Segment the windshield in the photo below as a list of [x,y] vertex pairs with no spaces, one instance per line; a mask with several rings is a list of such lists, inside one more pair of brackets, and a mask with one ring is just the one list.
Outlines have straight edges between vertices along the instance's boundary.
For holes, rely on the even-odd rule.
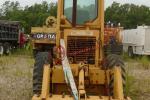
[[71,23],[72,21],[72,14],[73,4],[73,0],[64,0],[64,14]]
[[[79,25],[86,23],[85,22],[94,20],[97,16],[97,8],[98,10],[97,6],[98,2],[97,4],[97,0],[77,0],[77,5],[76,20],[76,24],[80,24]],[[64,14],[70,22],[72,22],[72,18],[73,12],[72,13],[73,9],[73,0],[65,0],[64,5]]]

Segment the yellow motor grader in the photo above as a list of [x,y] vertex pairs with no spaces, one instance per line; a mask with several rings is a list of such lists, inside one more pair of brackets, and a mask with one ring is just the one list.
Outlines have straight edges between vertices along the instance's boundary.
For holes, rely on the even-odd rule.
[[121,58],[117,55],[113,54],[109,55],[105,55],[104,50],[104,0],[58,0],[57,9],[57,18],[51,16],[47,18],[46,23],[43,27],[32,27],[31,38],[32,36],[32,43],[35,60],[34,68],[33,73],[33,90],[34,96],[33,94],[32,100],[130,100],[130,98],[126,96],[125,89],[125,69],[124,64]]

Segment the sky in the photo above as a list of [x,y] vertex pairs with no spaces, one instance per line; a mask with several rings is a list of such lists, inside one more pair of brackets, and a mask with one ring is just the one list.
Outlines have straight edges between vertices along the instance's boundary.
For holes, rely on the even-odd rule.
[[[145,5],[150,7],[150,0],[105,0],[105,8],[107,8],[109,6],[115,1],[122,4],[127,3],[133,3],[139,5]],[[58,0],[9,0],[12,1],[19,1],[21,5],[21,6],[25,7],[26,5],[30,5],[29,6],[34,4],[35,3],[41,3],[43,1],[47,1],[48,3],[52,2],[56,2]],[[0,6],[6,1],[8,0],[0,0]]]

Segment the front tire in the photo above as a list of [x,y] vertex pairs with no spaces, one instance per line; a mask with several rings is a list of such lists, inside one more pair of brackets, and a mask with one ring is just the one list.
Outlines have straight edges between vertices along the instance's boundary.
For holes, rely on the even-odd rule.
[[130,47],[128,49],[128,56],[133,58],[134,56],[133,49],[134,48]]
[[43,74],[43,70],[44,64],[50,64],[52,58],[48,58],[50,57],[48,52],[38,52],[35,58],[35,62],[33,72],[33,93],[36,94],[40,94],[41,93],[42,85]]
[[11,53],[11,47],[9,43],[4,43],[4,52],[6,55],[10,55]]
[[[125,65],[122,59],[119,55],[112,54],[108,56],[107,59],[107,63],[108,61],[107,65],[108,69],[112,69],[116,66],[120,67],[121,69],[122,78],[122,82],[124,93],[125,94],[126,79],[126,74]],[[110,76],[110,81],[109,85],[110,91],[110,95],[113,96],[114,95],[113,91],[114,87],[114,76],[112,73]]]

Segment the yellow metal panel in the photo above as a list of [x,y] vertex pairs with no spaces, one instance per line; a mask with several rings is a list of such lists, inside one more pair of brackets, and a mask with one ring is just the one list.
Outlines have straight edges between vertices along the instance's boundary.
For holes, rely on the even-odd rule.
[[57,29],[56,28],[52,28],[42,27],[32,27],[31,34],[40,33],[53,33],[57,32]]
[[101,70],[97,68],[90,68],[89,72],[90,76],[90,80],[92,84],[104,84],[105,82],[105,74],[104,70]]
[[[43,27],[32,27],[31,32],[31,34],[43,33],[47,33],[48,34],[53,33],[57,34],[58,32],[56,28],[49,28],[45,26]],[[56,41],[55,40],[43,39],[34,39],[30,40],[32,41],[33,48],[35,48],[35,45],[33,44],[56,44]],[[59,40],[59,35],[55,35],[57,36],[56,39],[57,40]]]
[[39,39],[41,40],[32,40],[33,43],[42,44],[55,44],[57,42],[49,40],[45,39],[46,40],[42,39]]
[[58,67],[53,69],[53,75],[52,82],[55,83],[65,83],[64,72],[63,74],[62,66]]
[[[93,84],[104,84],[105,82],[105,71],[100,69],[101,68],[96,67],[93,65],[89,65],[89,74],[90,80],[92,83]],[[65,83],[64,74],[62,68],[62,66],[55,66],[55,68],[53,70],[53,83]],[[71,68],[74,76],[78,76],[78,72],[79,74],[78,69],[78,64],[71,64]]]
[[[55,66],[53,69],[53,78],[52,79],[53,83],[65,83],[64,73],[61,65],[59,66]],[[77,65],[71,65],[72,72],[74,76],[78,76],[78,69]]]
[[50,65],[44,65],[43,79],[42,86],[42,90],[41,97],[42,99],[46,99],[49,95],[49,91],[50,87],[49,85],[50,81]]
[[121,68],[116,66],[113,71],[114,71],[114,96],[116,99],[123,100],[124,97],[123,92],[123,86],[122,81]]

